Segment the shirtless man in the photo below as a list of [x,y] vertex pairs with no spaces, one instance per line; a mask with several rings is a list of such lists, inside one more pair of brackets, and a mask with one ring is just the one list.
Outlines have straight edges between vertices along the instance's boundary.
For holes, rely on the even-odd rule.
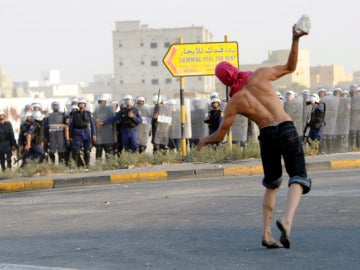
[[[227,105],[222,123],[217,131],[209,136],[201,139],[198,146],[199,150],[206,145],[221,142],[232,124],[237,114],[242,114],[257,124],[260,129],[260,136],[259,136],[261,156],[264,172],[263,184],[266,189],[263,200],[263,226],[262,245],[268,248],[290,248],[290,242],[289,238],[294,216],[302,195],[308,193],[311,187],[311,180],[307,176],[303,148],[295,127],[289,115],[285,112],[276,92],[271,86],[271,82],[295,71],[298,57],[298,45],[300,37],[308,33],[302,32],[297,32],[294,25],[292,32],[292,44],[287,63],[279,66],[259,68],[254,72],[242,72],[227,62],[222,62],[217,65],[215,72],[220,81],[231,88],[230,95],[231,99]],[[290,178],[288,184],[289,188],[287,206],[283,217],[276,222],[277,226],[281,233],[280,243],[274,240],[271,231],[271,221],[275,205],[277,193],[282,181],[282,173],[281,156],[284,160],[286,170]]]

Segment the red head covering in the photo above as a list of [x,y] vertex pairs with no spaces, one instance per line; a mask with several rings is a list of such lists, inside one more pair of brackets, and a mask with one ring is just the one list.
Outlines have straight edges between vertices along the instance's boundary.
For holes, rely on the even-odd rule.
[[229,96],[231,97],[244,86],[247,81],[249,77],[253,72],[247,71],[249,72],[241,72],[234,66],[228,62],[224,61],[217,64],[215,71],[215,73],[219,80],[224,84],[231,87],[231,90]]

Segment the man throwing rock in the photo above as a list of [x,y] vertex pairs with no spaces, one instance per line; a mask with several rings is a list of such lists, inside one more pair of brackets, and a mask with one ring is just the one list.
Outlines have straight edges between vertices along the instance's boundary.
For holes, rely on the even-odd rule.
[[[308,33],[295,31],[295,24],[292,31],[292,41],[291,50],[286,64],[277,66],[260,68],[253,72],[241,72],[228,62],[221,62],[216,67],[215,73],[220,81],[231,88],[230,95],[231,99],[226,107],[223,120],[217,131],[209,136],[201,139],[198,146],[199,150],[206,145],[221,142],[232,124],[237,114],[242,114],[257,124],[260,130],[259,136],[261,156],[264,172],[263,184],[266,189],[263,200],[263,226],[262,245],[268,248],[290,248],[290,242],[289,238],[294,216],[302,195],[308,193],[311,187],[311,180],[307,176],[303,148],[295,127],[289,115],[285,112],[276,92],[271,86],[271,82],[295,71],[298,58],[298,46],[300,37]],[[276,195],[282,181],[282,170],[281,157],[283,157],[286,170],[290,178],[288,184],[289,188],[287,204],[284,216],[276,222],[277,226],[281,233],[280,243],[274,240],[271,231],[271,222],[276,200]]]

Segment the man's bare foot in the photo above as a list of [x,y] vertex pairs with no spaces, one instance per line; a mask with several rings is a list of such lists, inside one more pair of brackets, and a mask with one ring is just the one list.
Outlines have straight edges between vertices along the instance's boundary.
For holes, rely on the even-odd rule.
[[286,229],[281,220],[277,220],[276,223],[277,226],[281,233],[280,239],[280,243],[285,247],[283,248],[289,249],[290,247],[289,233]]
[[262,240],[261,244],[263,244],[261,245],[269,249],[282,248],[283,248],[283,245],[282,244],[278,242],[273,239],[273,240],[268,241]]

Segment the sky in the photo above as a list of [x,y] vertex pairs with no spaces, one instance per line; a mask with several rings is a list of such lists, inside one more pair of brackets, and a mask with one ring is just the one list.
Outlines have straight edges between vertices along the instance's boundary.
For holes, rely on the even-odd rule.
[[253,1],[231,0],[183,0],[179,1],[157,0],[0,0],[0,66],[11,79],[15,81],[40,80],[43,73],[51,69],[60,69],[62,83],[91,82],[95,74],[113,74],[112,32],[115,28],[115,21],[137,20],[151,28],[163,28],[201,26],[210,31],[214,37],[213,42],[223,42],[225,34],[229,36],[229,41],[238,41],[240,66],[244,64],[257,64],[267,59],[267,53],[271,50],[289,49],[291,44],[292,27],[304,13],[310,17],[312,27],[309,35],[302,38],[299,46],[310,51],[310,66],[338,64],[344,65],[346,74],[360,70],[360,41],[358,0],[343,0],[339,2],[324,0],[271,0]]

